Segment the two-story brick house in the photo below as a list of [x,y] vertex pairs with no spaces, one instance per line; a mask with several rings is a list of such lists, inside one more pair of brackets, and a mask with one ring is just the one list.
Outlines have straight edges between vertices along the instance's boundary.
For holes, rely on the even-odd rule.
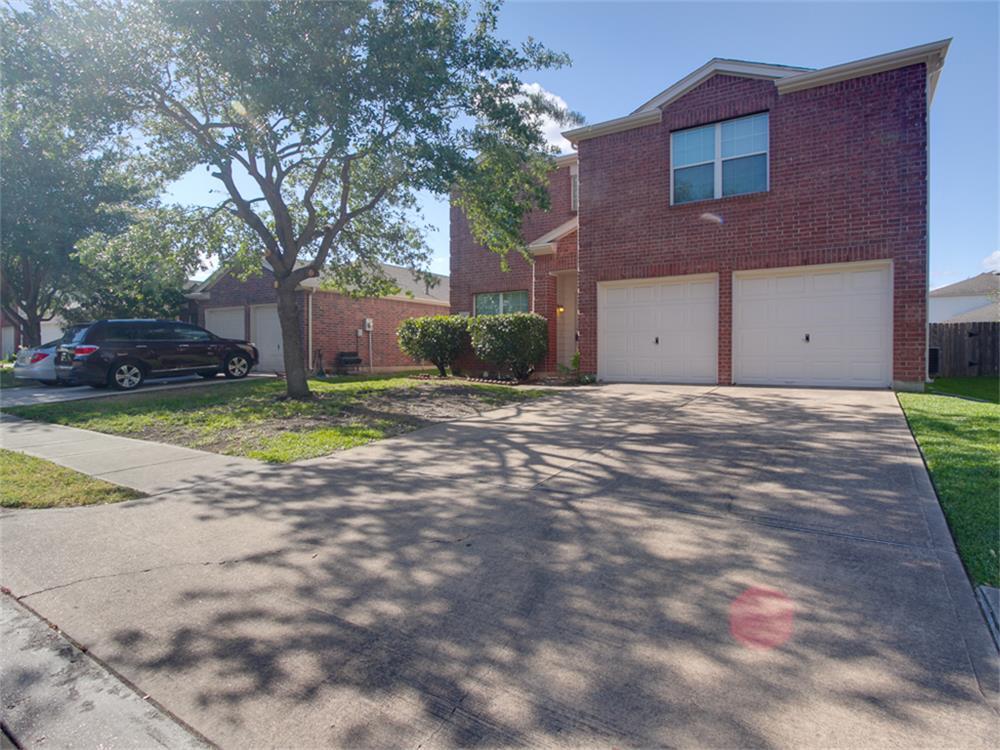
[[560,159],[551,177],[551,209],[529,217],[523,229],[534,263],[512,258],[510,272],[500,272],[498,259],[473,241],[459,209],[451,209],[451,311],[475,314],[531,308],[550,320],[550,355],[543,369],[553,369],[580,351],[582,369],[608,381],[779,384],[856,387],[917,386],[925,379],[928,260],[928,111],[949,44],[948,40],[817,70],[715,58],[624,117],[566,132],[578,153]]

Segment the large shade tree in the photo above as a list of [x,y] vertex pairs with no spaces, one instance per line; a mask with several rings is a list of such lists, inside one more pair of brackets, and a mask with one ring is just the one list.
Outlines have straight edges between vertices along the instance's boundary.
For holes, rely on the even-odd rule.
[[45,44],[45,20],[32,13],[8,8],[0,9],[0,65],[3,71],[3,88],[0,98],[0,193],[3,203],[0,213],[0,300],[4,314],[17,326],[26,345],[40,344],[41,323],[64,311],[79,288],[82,267],[75,255],[77,242],[97,231],[113,235],[129,224],[128,209],[151,198],[150,185],[128,169],[127,151],[116,137],[121,112],[95,100],[75,99],[68,93],[78,85],[57,52]]
[[498,5],[490,0],[476,10],[457,0],[389,0],[385,2],[118,2],[93,0],[74,4],[46,4],[44,12],[57,16],[64,33],[52,41],[68,64],[83,72],[98,95],[133,107],[150,152],[173,162],[172,168],[204,166],[220,184],[224,198],[204,219],[225,223],[222,263],[234,261],[245,268],[267,264],[274,274],[289,396],[309,396],[295,289],[309,276],[356,293],[381,293],[392,287],[381,271],[381,261],[425,269],[429,257],[415,203],[418,192],[457,195],[479,240],[502,256],[523,249],[520,227],[525,212],[546,202],[545,180],[550,167],[541,126],[544,115],[567,121],[572,117],[542,97],[526,95],[520,78],[525,72],[561,65],[566,60],[532,40],[516,46],[496,36]]

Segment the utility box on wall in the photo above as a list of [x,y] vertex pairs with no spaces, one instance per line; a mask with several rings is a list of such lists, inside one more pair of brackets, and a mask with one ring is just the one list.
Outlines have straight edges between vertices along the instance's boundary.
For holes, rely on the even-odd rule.
[[373,331],[373,319],[367,317],[364,321],[364,330],[369,332]]

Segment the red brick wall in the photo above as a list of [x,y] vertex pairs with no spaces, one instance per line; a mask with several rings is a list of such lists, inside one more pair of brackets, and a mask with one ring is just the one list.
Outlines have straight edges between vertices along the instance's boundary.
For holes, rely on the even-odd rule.
[[334,367],[337,353],[344,351],[357,351],[366,368],[369,363],[369,333],[364,330],[361,338],[357,338],[357,329],[362,328],[365,318],[373,319],[372,343],[373,363],[375,368],[390,368],[413,367],[418,364],[399,349],[396,332],[402,321],[408,318],[448,314],[448,306],[426,304],[410,301],[383,299],[354,299],[332,292],[316,291],[313,301],[313,349],[322,351],[324,367]]
[[[771,81],[716,75],[665,108],[662,123],[583,141],[579,146],[581,195],[579,240],[581,369],[597,371],[596,283],[607,280],[718,272],[720,288],[719,335],[719,381],[731,382],[731,273],[739,270],[882,259],[894,261],[894,380],[923,381],[925,372],[927,225],[927,149],[925,71],[923,64],[780,96]],[[670,131],[763,111],[770,112],[770,190],[765,193],[670,206]],[[704,211],[723,217],[722,226],[698,219]],[[459,271],[464,254],[453,258],[453,273]]]
[[[353,299],[333,292],[315,291],[313,299],[313,351],[321,350],[324,368],[334,368],[337,353],[344,351],[358,351],[366,368],[369,362],[368,331],[359,339],[356,334],[357,328],[362,328],[365,318],[373,319],[372,346],[375,369],[415,366],[414,362],[399,349],[395,332],[404,318],[448,314],[448,306],[400,300],[367,298]],[[206,308],[245,306],[245,329],[249,332],[250,305],[275,304],[277,300],[272,273],[265,270],[262,274],[242,281],[228,275],[221,278],[210,290],[210,299],[198,304],[198,323],[204,325]],[[308,350],[308,331],[307,326],[308,292],[299,292],[300,322],[304,347]]]
[[[450,213],[450,293],[451,309],[455,312],[473,312],[473,295],[482,292],[532,290],[532,266],[518,254],[509,255],[509,272],[502,271],[499,256],[475,243],[463,212],[453,204]],[[564,166],[550,174],[550,210],[534,212],[527,217],[523,229],[524,238],[530,242],[571,219],[575,214],[571,209],[570,167]],[[536,270],[535,279],[537,284],[540,272]],[[546,314],[536,307],[536,312]]]

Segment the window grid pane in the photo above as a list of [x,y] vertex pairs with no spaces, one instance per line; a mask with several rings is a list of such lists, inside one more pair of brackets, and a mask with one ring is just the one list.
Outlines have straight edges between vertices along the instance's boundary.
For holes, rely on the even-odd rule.
[[475,298],[475,311],[476,315],[491,315],[500,313],[500,295],[496,293],[488,293],[486,294],[477,294]]
[[503,294],[503,313],[528,312],[528,296],[526,291],[519,291]]
[[723,161],[722,168],[722,196],[738,195],[755,192],[761,192],[767,190],[767,156],[762,154],[752,156],[732,159]]
[[721,142],[722,158],[727,158],[768,151],[768,118],[767,113],[721,123]]
[[711,161],[715,159],[715,125],[708,126],[672,133],[673,166],[679,167]]
[[715,194],[714,175],[715,169],[714,163],[674,170],[674,204],[714,198]]

